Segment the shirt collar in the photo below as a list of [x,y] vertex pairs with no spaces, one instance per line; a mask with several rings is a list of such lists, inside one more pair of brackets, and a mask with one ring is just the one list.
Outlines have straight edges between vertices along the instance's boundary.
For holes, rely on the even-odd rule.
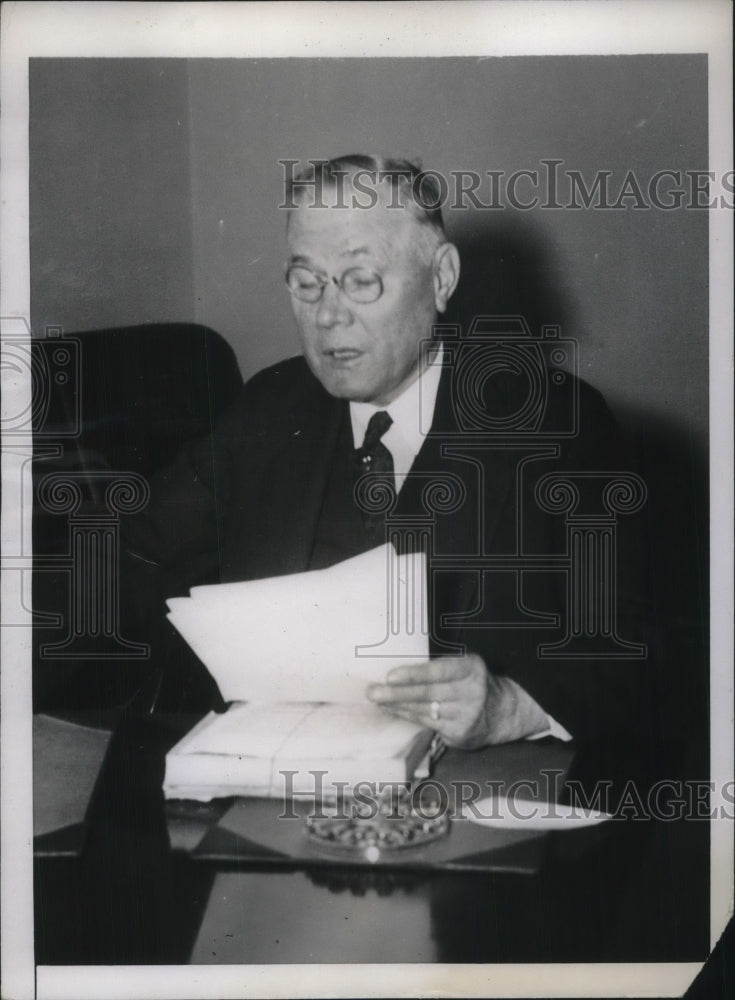
[[354,402],[349,403],[354,445],[357,449],[362,445],[368,422],[375,412],[387,411],[394,422],[381,439],[393,456],[396,473],[407,473],[431,427],[442,369],[444,351],[441,343],[438,352],[423,373],[394,400],[386,406],[379,406],[370,403]]

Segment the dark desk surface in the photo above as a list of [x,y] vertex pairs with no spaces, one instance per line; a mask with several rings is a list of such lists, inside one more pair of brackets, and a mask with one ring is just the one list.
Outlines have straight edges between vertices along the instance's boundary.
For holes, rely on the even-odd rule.
[[685,822],[618,823],[548,836],[542,864],[535,876],[498,872],[335,869],[319,865],[270,864],[267,871],[254,860],[222,863],[171,850],[161,789],[164,754],[181,733],[181,720],[124,715],[120,718],[94,802],[84,852],[80,858],[38,858],[35,865],[36,962],[48,965],[313,962],[499,962],[702,961],[708,952],[708,824]]

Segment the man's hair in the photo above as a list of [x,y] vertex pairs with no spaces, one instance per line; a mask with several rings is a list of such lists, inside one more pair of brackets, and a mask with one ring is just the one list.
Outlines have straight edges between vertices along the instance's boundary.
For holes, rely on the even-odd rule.
[[390,203],[408,209],[415,220],[427,227],[426,249],[433,254],[436,247],[446,242],[446,238],[441,207],[442,191],[434,173],[425,171],[417,164],[406,159],[362,154],[351,154],[324,161],[313,160],[294,174],[288,185],[287,193],[291,204],[309,194],[316,204],[321,203],[321,192],[325,189],[342,189],[343,184],[359,177],[364,189],[367,184],[373,185],[376,193],[385,185],[391,185]]

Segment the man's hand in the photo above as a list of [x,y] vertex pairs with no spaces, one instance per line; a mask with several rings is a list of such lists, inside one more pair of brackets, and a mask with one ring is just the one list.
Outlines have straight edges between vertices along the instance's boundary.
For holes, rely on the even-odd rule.
[[371,685],[367,690],[368,698],[390,713],[435,730],[442,735],[448,745],[468,749],[505,742],[542,732],[549,727],[547,716],[532,698],[511,679],[490,674],[480,656],[469,654],[463,657],[448,657],[394,668],[387,676],[387,683]]

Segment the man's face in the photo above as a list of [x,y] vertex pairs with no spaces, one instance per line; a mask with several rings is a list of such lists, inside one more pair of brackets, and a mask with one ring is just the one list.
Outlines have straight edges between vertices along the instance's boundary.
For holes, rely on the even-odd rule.
[[429,336],[436,313],[432,265],[414,248],[422,243],[421,224],[405,209],[389,209],[381,202],[369,209],[301,206],[291,212],[288,230],[289,265],[300,264],[325,277],[340,278],[347,269],[359,266],[375,271],[383,281],[383,296],[371,303],[355,303],[330,279],[317,302],[307,303],[292,296],[292,305],[305,356],[312,371],[329,393],[337,397],[386,405],[419,375],[419,344]]

